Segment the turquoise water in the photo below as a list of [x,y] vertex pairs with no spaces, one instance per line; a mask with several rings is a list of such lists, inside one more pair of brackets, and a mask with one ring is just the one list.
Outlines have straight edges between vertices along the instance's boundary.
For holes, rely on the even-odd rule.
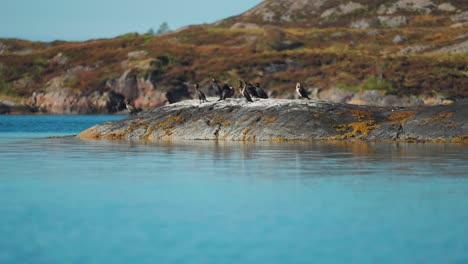
[[131,142],[86,141],[60,136],[75,134],[88,127],[107,120],[125,118],[121,116],[0,116],[0,263],[468,263],[468,148],[462,145],[438,144],[363,144],[288,143],[284,144],[188,141],[147,144]]

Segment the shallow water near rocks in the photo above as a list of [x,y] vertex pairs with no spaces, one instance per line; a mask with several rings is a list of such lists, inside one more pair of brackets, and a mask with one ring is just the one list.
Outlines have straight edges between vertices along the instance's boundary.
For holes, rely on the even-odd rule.
[[64,136],[76,134],[97,123],[124,118],[124,116],[0,116],[0,263],[467,263],[468,254],[468,149],[465,145],[449,144],[345,143],[261,143],[187,141],[151,143],[99,141],[86,141]]

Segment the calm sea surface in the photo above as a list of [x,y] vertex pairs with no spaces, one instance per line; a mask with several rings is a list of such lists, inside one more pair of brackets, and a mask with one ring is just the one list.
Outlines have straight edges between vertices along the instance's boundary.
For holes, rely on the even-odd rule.
[[105,121],[126,118],[122,116],[0,116],[0,263],[299,263],[468,263],[468,146],[452,144],[400,144],[256,143],[187,141],[149,144],[130,142],[86,141],[64,136],[76,134],[88,127]]

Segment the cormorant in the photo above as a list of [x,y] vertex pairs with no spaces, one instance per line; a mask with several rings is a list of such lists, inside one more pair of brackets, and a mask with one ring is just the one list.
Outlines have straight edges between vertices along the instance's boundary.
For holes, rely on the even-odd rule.
[[165,95],[166,99],[169,104],[172,104],[176,102],[171,93],[171,91],[170,93],[169,91],[165,93]]
[[35,92],[33,92],[32,97],[32,105],[33,107],[37,106],[37,93]]
[[306,98],[310,100],[310,99],[306,90],[302,87],[300,83],[298,82],[296,85],[296,91],[300,97],[301,98]]
[[225,83],[222,89],[222,100],[224,100],[233,96],[235,92],[233,88],[226,84]]
[[220,95],[220,99],[218,100],[222,100],[223,98],[223,90],[219,84],[218,84],[216,79],[214,78],[212,78],[212,88],[213,88],[218,91],[219,97]]
[[255,85],[255,89],[257,94],[259,98],[268,99],[268,96],[262,88],[261,88],[259,83],[256,83]]
[[253,97],[259,97],[259,96],[254,86],[249,83],[246,83],[246,87],[249,94]]
[[194,86],[196,90],[200,103],[200,104],[204,102],[208,102],[204,93],[200,90],[199,89],[199,84],[197,83],[195,83]]
[[139,110],[136,108],[131,104],[129,99],[126,99],[125,102],[126,107],[130,113],[131,115],[135,115],[139,113]]
[[248,103],[249,102],[253,102],[253,101],[250,95],[246,90],[247,84],[241,81],[240,82],[240,93],[244,96]]

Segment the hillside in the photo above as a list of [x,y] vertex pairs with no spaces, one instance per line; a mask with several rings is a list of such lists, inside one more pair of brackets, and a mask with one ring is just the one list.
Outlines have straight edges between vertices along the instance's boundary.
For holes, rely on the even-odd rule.
[[243,14],[222,21],[222,24],[241,26],[241,23],[249,23],[262,26],[269,25],[288,27],[318,27],[322,28],[337,27],[369,28],[374,27],[424,27],[443,26],[458,27],[467,26],[468,18],[468,2],[461,0],[446,1],[442,0],[359,0],[351,1],[331,0],[267,0]]
[[[388,17],[405,17],[407,23],[396,26],[371,23],[356,26],[355,21],[380,19],[380,1],[354,1],[364,7],[349,13],[341,1],[298,1],[276,0],[265,2],[243,14],[208,25],[193,26],[160,36],[129,34],[110,39],[93,40],[84,42],[57,42],[43,43],[12,39],[0,39],[0,99],[28,105],[30,110],[51,113],[114,113],[122,110],[124,97],[131,99],[138,108],[149,109],[166,102],[165,93],[169,90],[177,101],[193,96],[191,86],[195,82],[199,82],[205,92],[214,95],[214,91],[207,89],[213,76],[234,86],[239,78],[259,83],[275,98],[290,98],[294,97],[294,85],[298,80],[318,99],[361,104],[392,105],[416,105],[422,103],[435,104],[468,95],[468,10],[466,1],[447,1],[441,2],[422,0],[385,1],[389,9],[398,3],[414,2],[411,10],[396,8]],[[274,14],[268,21],[259,12],[282,10],[290,15],[288,21]],[[342,15],[333,14],[325,21],[322,13],[334,8]]]

